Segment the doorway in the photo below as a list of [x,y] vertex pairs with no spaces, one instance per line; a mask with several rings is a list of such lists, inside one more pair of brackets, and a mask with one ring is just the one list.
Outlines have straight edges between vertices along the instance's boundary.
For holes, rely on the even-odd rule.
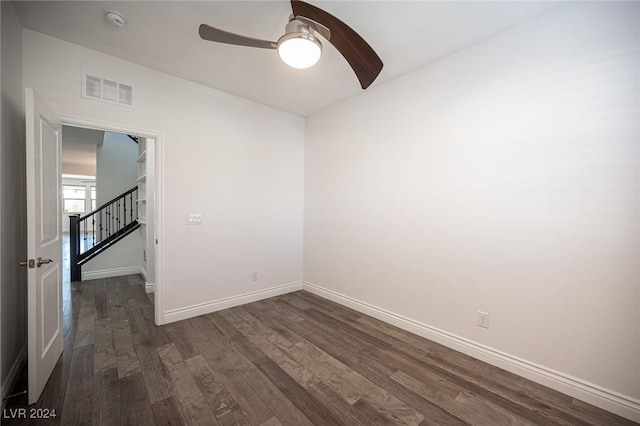
[[[161,325],[161,292],[159,267],[160,245],[160,219],[159,209],[161,186],[159,185],[161,172],[161,134],[117,125],[61,117],[63,128],[63,148],[66,143],[64,136],[72,132],[89,134],[93,131],[93,148],[84,147],[85,151],[96,152],[90,156],[97,159],[100,151],[114,151],[105,145],[109,138],[127,144],[129,150],[134,147],[135,152],[133,156],[129,153],[127,171],[100,170],[100,162],[96,162],[93,173],[80,174],[80,183],[84,185],[84,204],[87,209],[99,208],[104,201],[115,192],[114,186],[105,185],[104,174],[110,175],[117,174],[120,179],[126,174],[128,181],[135,186],[134,196],[129,198],[134,206],[140,226],[125,239],[137,240],[137,242],[122,243],[128,247],[118,253],[116,243],[113,249],[105,250],[105,257],[110,250],[115,254],[108,265],[100,269],[83,267],[82,280],[139,273],[143,276],[145,289],[154,300],[154,322]],[[65,262],[64,287],[63,296],[65,307],[70,294],[70,277],[67,273],[68,249],[63,245],[63,257]],[[136,249],[139,262],[135,265],[117,266],[118,258],[132,259],[131,251]],[[89,245],[98,238],[91,234],[99,228],[96,224],[94,229],[88,230],[86,236]],[[65,238],[62,244],[68,244],[69,239]],[[95,141],[103,140],[102,146]],[[93,182],[89,177],[94,176]]]

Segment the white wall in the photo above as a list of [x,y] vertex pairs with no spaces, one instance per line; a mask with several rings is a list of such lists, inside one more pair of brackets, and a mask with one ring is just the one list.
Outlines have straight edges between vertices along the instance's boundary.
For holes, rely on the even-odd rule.
[[2,1],[1,6],[1,67],[0,162],[0,244],[0,301],[1,331],[0,335],[1,349],[0,379],[3,396],[7,393],[25,355],[26,339],[26,270],[18,265],[19,261],[26,260],[26,201],[24,191],[26,186],[25,165],[25,132],[22,75],[22,36],[21,27],[12,3]]
[[[147,129],[163,133],[160,141],[163,182],[159,183],[163,193],[159,207],[164,228],[159,236],[162,252],[161,275],[155,278],[162,280],[162,312],[172,320],[216,307],[216,301],[289,283],[299,283],[302,275],[302,233],[304,122],[302,118],[261,105],[25,29],[24,34],[24,84],[35,88],[57,114]],[[80,98],[80,82],[83,69],[119,81],[131,82],[134,87],[134,108],[129,108]],[[203,226],[186,226],[188,213],[203,214]],[[259,281],[251,281],[252,271],[259,271]]]
[[[103,142],[97,149],[96,174],[96,198],[98,207],[107,203],[118,196],[137,185],[138,167],[136,160],[138,156],[138,145],[126,135],[109,132],[105,132]],[[99,255],[92,259],[82,266],[82,280],[87,280],[140,273],[143,262],[143,247],[140,232],[133,232]]]
[[[549,377],[571,376],[567,380],[578,389],[582,380],[594,396],[602,388],[606,397],[633,406],[640,419],[639,127],[639,3],[580,3],[565,7],[308,118],[306,130],[304,279],[308,282],[446,332],[461,341],[474,342],[554,373]],[[476,327],[476,311],[490,313],[490,329]]]
[[130,234],[102,253],[81,266],[82,280],[87,280],[118,276],[136,274],[141,273],[141,267],[143,263],[143,248],[140,233],[135,231]]
[[97,195],[97,206],[100,206],[108,202],[137,185],[137,166],[136,159],[138,156],[138,145],[126,135],[117,133],[105,132],[103,142],[97,149],[96,173]]
[[[98,145],[96,159],[96,198],[98,207],[105,204],[133,187],[137,186],[138,168],[136,160],[138,156],[138,145],[125,134],[105,132],[102,144]],[[143,262],[143,248],[140,232],[134,232],[82,266],[82,279],[84,280],[140,273]]]

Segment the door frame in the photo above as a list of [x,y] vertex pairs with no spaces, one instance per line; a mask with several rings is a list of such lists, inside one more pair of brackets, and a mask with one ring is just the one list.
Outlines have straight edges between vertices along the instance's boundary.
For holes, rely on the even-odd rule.
[[154,255],[154,273],[155,277],[154,290],[154,321],[156,325],[164,325],[163,294],[162,278],[163,274],[162,260],[163,252],[162,247],[164,232],[163,222],[164,204],[164,199],[163,195],[164,187],[164,132],[152,130],[103,121],[94,120],[81,117],[58,115],[62,125],[123,134],[131,134],[147,138],[153,140],[155,157],[154,166],[154,178],[155,184],[153,189],[155,198],[154,221],[153,228],[156,240]]

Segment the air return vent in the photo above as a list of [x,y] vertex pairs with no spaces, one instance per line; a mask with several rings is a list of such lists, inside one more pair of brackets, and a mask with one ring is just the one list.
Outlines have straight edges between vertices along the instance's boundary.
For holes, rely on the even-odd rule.
[[130,85],[84,73],[82,81],[82,98],[106,101],[112,103],[129,106],[133,106],[133,87]]

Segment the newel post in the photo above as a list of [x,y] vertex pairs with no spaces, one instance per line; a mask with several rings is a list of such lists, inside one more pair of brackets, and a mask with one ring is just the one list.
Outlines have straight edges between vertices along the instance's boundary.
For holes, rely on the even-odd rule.
[[69,215],[70,225],[70,281],[81,281],[81,267],[78,263],[80,254],[80,244],[79,215]]

